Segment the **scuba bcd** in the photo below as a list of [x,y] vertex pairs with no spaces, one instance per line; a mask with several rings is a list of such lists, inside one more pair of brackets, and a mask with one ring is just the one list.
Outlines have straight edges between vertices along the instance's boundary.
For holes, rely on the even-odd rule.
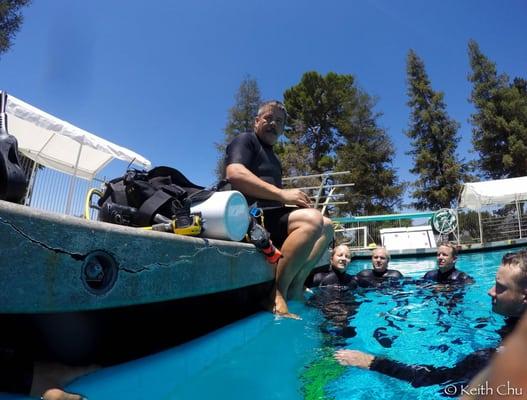
[[190,210],[192,204],[202,202],[211,196],[213,192],[206,190],[202,187],[194,184],[178,171],[169,167],[157,167],[147,172],[130,168],[124,176],[114,179],[106,184],[106,189],[98,202],[99,208],[99,220],[117,224],[138,227],[152,227],[151,229],[190,235],[198,235],[201,231],[201,216],[193,215]]

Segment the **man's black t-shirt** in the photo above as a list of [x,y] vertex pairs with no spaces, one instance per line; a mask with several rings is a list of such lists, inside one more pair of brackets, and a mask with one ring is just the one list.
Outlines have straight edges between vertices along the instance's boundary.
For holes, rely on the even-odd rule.
[[[279,188],[282,188],[282,170],[280,162],[273,150],[273,147],[259,140],[255,133],[251,132],[249,133],[243,133],[234,138],[230,144],[226,147],[226,153],[225,166],[236,163],[244,165],[247,169],[261,179]],[[258,201],[258,207],[263,207],[282,206],[282,204],[274,201],[257,199],[245,194],[249,206]]]

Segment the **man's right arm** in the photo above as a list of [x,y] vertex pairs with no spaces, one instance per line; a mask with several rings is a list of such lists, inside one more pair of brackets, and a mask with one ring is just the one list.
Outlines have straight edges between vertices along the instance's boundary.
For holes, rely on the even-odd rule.
[[427,386],[444,383],[450,381],[468,381],[479,371],[485,367],[493,351],[490,349],[484,349],[468,355],[452,367],[437,367],[430,365],[410,365],[398,362],[387,358],[375,357],[369,354],[353,350],[341,350],[335,353],[335,357],[341,365],[354,366],[382,373],[395,378],[407,381],[415,387]]
[[258,177],[254,174],[242,164],[238,163],[233,163],[226,166],[226,177],[234,189],[255,198],[266,200],[278,201],[282,203],[294,205],[305,208],[310,206],[311,203],[309,197],[303,192],[297,189],[281,189],[276,186],[266,182]]

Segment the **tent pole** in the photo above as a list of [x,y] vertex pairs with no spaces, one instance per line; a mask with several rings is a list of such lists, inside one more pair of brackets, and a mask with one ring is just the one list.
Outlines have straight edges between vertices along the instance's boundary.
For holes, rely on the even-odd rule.
[[480,234],[480,243],[483,244],[483,233],[481,219],[481,212],[479,208],[478,211],[478,218]]
[[29,206],[30,206],[31,202],[31,198],[33,193],[33,188],[35,181],[36,177],[35,172],[36,174],[36,168],[38,163],[32,159],[33,163],[32,170],[31,169],[30,179],[25,196],[24,205]]
[[519,204],[518,200],[516,198],[516,206],[518,218],[519,237],[521,240],[522,236],[521,221],[521,218]]
[[74,173],[71,175],[69,188],[67,201],[66,206],[65,214],[69,216],[71,209],[71,205],[73,196],[75,180],[77,176],[78,165],[79,163],[80,157],[82,150],[83,144],[82,142],[78,152],[75,166]]
[[460,229],[459,224],[460,226],[459,219],[459,209],[455,208],[457,224],[457,244],[460,245]]

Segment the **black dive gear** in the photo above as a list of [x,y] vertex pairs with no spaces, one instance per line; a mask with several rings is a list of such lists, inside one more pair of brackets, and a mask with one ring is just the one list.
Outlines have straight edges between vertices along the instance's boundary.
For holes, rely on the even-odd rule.
[[272,264],[276,264],[282,256],[282,253],[275,247],[270,239],[270,235],[269,234],[262,225],[258,224],[255,217],[251,216],[251,221],[249,226],[248,235],[248,241],[253,244],[259,250],[265,255],[267,261]]

